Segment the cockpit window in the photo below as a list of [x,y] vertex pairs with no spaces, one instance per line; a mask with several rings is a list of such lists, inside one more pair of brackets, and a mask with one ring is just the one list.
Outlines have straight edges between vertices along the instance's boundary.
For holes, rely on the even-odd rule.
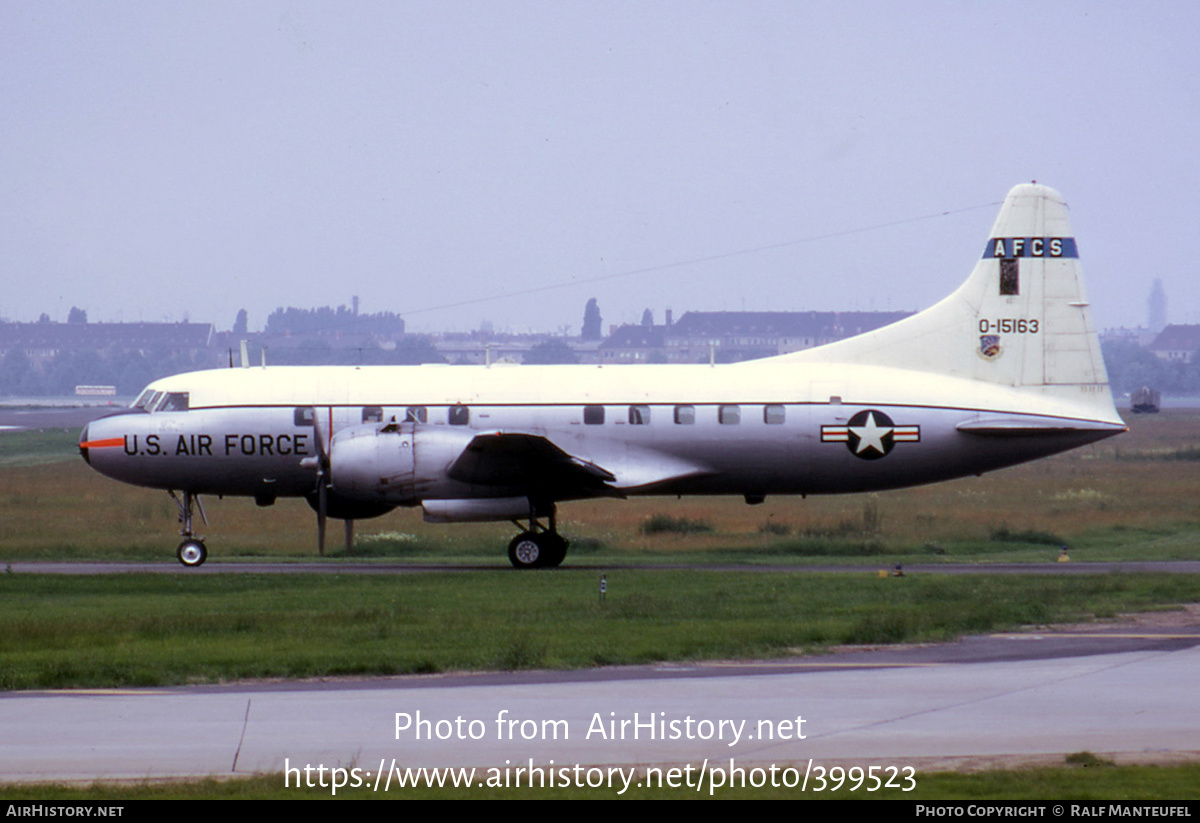
[[189,407],[189,392],[182,392],[180,393],[168,393],[157,408],[157,411],[186,411]]
[[131,408],[145,409],[154,395],[154,392],[150,389],[145,389],[133,404]]

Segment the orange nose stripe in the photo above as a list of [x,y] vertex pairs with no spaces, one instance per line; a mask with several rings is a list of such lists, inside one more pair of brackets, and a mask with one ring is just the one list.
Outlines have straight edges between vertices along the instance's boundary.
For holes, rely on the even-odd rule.
[[124,446],[124,437],[117,438],[110,438],[99,440],[95,440],[84,442],[80,444],[80,448],[102,448]]

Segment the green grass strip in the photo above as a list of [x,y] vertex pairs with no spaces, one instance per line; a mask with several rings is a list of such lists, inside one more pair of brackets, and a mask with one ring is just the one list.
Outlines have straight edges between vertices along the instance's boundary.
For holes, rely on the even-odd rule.
[[836,645],[940,641],[966,634],[1090,618],[1200,600],[1200,575],[1134,574],[1088,575],[925,575],[882,579],[874,575],[628,570],[609,571],[607,599],[598,600],[598,572],[563,570],[535,573],[509,571],[388,575],[129,575],[75,576],[0,574],[0,689],[160,685],[251,678],[428,673],[452,670],[571,668],[677,660],[772,658]]

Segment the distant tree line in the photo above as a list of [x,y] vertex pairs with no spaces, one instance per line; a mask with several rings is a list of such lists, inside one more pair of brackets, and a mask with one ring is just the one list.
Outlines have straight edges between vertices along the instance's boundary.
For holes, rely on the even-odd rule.
[[136,395],[148,382],[165,376],[214,366],[211,353],[205,353],[194,356],[176,352],[156,354],[122,350],[110,351],[84,350],[62,351],[38,368],[21,349],[11,349],[0,361],[0,396],[50,396],[73,395],[76,385],[114,385],[119,395]]
[[598,340],[602,339],[602,316],[596,298],[591,298],[586,302],[582,327],[581,328],[581,338],[585,340]]
[[395,348],[382,348],[373,342],[361,347],[342,346],[334,347],[324,340],[317,338],[306,339],[297,346],[284,348],[267,346],[266,358],[268,365],[415,365],[425,363],[446,363],[444,356],[436,350],[431,338],[421,335],[407,335],[395,343]]
[[1102,346],[1105,363],[1111,387],[1115,394],[1128,394],[1143,386],[1147,386],[1166,395],[1200,395],[1200,359],[1194,356],[1191,363],[1163,360],[1147,349],[1130,342],[1106,342]]
[[[223,351],[206,351],[191,355],[179,352],[146,353],[136,350],[85,350],[63,351],[39,367],[21,349],[12,349],[0,359],[0,397],[57,396],[72,395],[77,385],[113,385],[120,396],[134,396],[153,380],[184,372],[228,366],[230,353]],[[410,365],[446,362],[427,336],[412,335],[398,341],[394,349],[382,349],[376,346],[334,348],[321,339],[305,340],[300,346],[267,348],[267,365]],[[255,352],[251,361],[257,365],[261,358]],[[238,363],[238,354],[234,352],[233,361]]]
[[[311,309],[303,309],[292,307],[280,307],[270,314],[264,328],[264,333],[269,336],[283,336],[289,334],[334,334],[341,332],[364,334],[396,335],[405,333],[405,322],[400,316],[392,312],[380,312],[372,314],[359,314],[341,304],[335,309],[327,306]],[[244,319],[239,314],[238,323]]]
[[533,345],[523,358],[524,364],[537,365],[566,364],[577,364],[580,358],[576,352],[563,340],[559,338],[550,338]]

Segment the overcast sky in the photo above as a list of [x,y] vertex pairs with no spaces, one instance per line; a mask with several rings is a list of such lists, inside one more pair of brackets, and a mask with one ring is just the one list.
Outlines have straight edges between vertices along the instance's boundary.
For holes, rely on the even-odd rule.
[[275,307],[361,303],[362,312],[399,311],[416,331],[474,329],[486,318],[498,329],[578,332],[587,298],[598,297],[605,325],[694,310],[918,310],[945,295],[969,274],[1007,189],[1036,178],[1068,199],[1098,326],[1143,325],[1152,280],[1163,278],[1170,321],[1200,323],[1200,287],[1186,246],[1200,231],[1200,64],[1195,43],[1200,7],[1196,2],[612,2],[63,2],[2,0],[0,15],[0,318],[26,322],[84,307],[93,321],[205,321],[227,330],[242,307],[257,329]]

